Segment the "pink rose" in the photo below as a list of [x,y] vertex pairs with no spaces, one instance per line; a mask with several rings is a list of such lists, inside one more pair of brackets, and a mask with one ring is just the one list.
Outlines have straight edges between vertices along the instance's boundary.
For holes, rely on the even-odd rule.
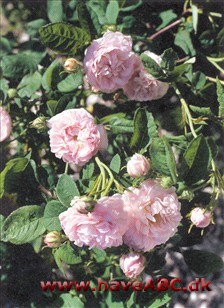
[[61,223],[62,228],[69,239],[71,241],[76,245],[80,247],[84,245],[89,246],[90,249],[94,247],[101,249],[106,249],[106,248],[115,246],[116,247],[123,243],[122,237],[128,227],[128,223],[124,209],[122,198],[120,194],[116,194],[110,197],[105,197],[100,199],[95,206],[93,211],[86,214],[82,214],[78,212],[75,206],[71,207],[66,211],[59,215],[59,219]]
[[105,150],[107,146],[107,136],[104,127],[100,125],[97,125],[94,123],[94,119],[85,109],[81,108],[79,109],[72,109],[66,110],[58,114],[53,117],[48,121],[50,140],[50,144],[51,150],[57,158],[62,158],[64,162],[74,163],[80,166],[85,165],[100,149]]
[[4,141],[6,139],[10,136],[12,129],[11,117],[10,116],[6,110],[2,107],[0,107],[0,142]]
[[133,252],[122,256],[120,259],[120,266],[125,275],[129,278],[134,278],[141,274],[145,267],[145,260],[144,256],[138,253],[135,253]]
[[191,212],[191,214],[190,218],[192,222],[195,226],[199,228],[203,228],[207,227],[210,223],[212,219],[212,215],[211,212],[205,210],[199,207],[195,207]]
[[135,153],[128,162],[127,165],[127,170],[128,174],[132,177],[140,177],[147,174],[148,173],[150,169],[150,165],[149,162],[143,155],[139,154]]
[[[133,74],[128,83],[124,86],[123,90],[125,95],[131,100],[142,101],[147,101],[159,99],[165,95],[169,87],[169,85],[156,79],[146,71],[146,70],[141,62],[140,58],[139,61],[136,61],[136,66]],[[161,58],[157,55],[151,52],[147,51],[144,52],[144,53],[155,60],[159,65],[161,61]]]
[[180,208],[180,204],[174,191],[174,189],[165,189],[157,182],[153,180],[145,180],[139,188],[130,188],[124,192],[123,196],[125,207],[129,215],[130,222],[129,227],[124,236],[124,243],[135,250],[142,251],[149,251],[157,245],[164,243],[176,233],[178,225],[181,219]]
[[132,75],[135,62],[136,62],[136,55],[132,51],[132,41],[130,36],[126,36],[119,32],[112,32],[108,31],[102,37],[98,39],[93,41],[91,45],[87,48],[86,53],[84,60],[84,69],[87,76],[88,82],[93,86],[94,90],[99,90],[106,93],[111,93],[124,86],[128,81]]

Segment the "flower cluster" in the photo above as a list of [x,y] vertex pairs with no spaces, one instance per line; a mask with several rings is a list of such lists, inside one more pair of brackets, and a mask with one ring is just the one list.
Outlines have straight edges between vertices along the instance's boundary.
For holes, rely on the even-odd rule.
[[[130,36],[126,36],[119,32],[112,32],[108,31],[100,38],[93,41],[91,45],[87,48],[84,60],[84,67],[87,79],[95,92],[99,90],[106,93],[111,93],[121,88],[129,100],[146,101],[158,99],[165,95],[168,89],[168,83],[161,82],[156,79],[146,71],[140,59],[132,50],[132,40]],[[161,58],[152,52],[146,51],[145,54],[154,59],[160,65]]]
[[60,214],[59,218],[63,229],[69,240],[74,242],[78,246],[88,245],[91,248],[96,247],[102,249],[114,246],[118,246],[124,243],[130,247],[138,251],[148,251],[152,249],[157,245],[164,243],[177,232],[177,227],[181,219],[180,206],[175,193],[173,189],[164,189],[156,180],[146,180],[141,184],[139,188],[130,188],[122,194],[117,194],[99,199],[92,212],[82,213],[76,203],[72,202],[73,206],[66,211]]

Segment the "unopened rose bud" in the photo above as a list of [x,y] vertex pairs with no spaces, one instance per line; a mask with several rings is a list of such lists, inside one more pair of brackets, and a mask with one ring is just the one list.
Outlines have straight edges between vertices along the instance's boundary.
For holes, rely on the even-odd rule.
[[191,212],[191,214],[190,218],[193,224],[194,225],[199,228],[204,228],[208,226],[211,222],[212,220],[212,216],[211,212],[207,211],[206,210],[199,207],[195,207]]
[[17,90],[15,88],[12,88],[8,89],[7,93],[9,98],[13,98],[17,96]]
[[128,174],[132,177],[140,177],[145,175],[149,172],[150,168],[150,164],[149,162],[143,155],[139,154],[135,153],[128,162],[127,165],[127,170]]
[[41,116],[37,118],[33,121],[32,122],[30,126],[32,128],[34,128],[40,131],[45,129],[47,126],[46,119],[45,117],[41,117]]
[[117,30],[117,26],[113,24],[106,24],[108,25],[103,25],[101,32],[103,34],[108,31],[116,32],[115,31]]
[[73,198],[70,204],[70,205],[75,207],[79,213],[84,214],[88,214],[86,213],[91,212],[94,208],[96,202],[90,197],[86,196],[78,197],[77,196]]
[[126,277],[130,278],[134,278],[141,274],[145,267],[145,260],[144,256],[138,253],[134,253],[134,252],[122,256],[120,259],[120,266]]
[[51,231],[53,232],[50,232],[46,235],[44,239],[44,243],[49,247],[52,248],[56,248],[60,246],[62,240],[62,236],[61,236],[60,232],[56,231]]
[[69,72],[71,72],[75,70],[78,66],[78,61],[74,58],[69,58],[65,61],[64,65],[64,69]]

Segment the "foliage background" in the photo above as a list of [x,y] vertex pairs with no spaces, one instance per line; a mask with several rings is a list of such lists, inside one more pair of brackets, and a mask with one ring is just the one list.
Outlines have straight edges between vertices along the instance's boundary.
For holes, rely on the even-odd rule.
[[[53,156],[47,147],[48,135],[30,127],[30,123],[38,116],[49,117],[67,108],[84,106],[86,97],[91,93],[77,90],[79,81],[73,79],[69,82],[63,83],[66,75],[60,74],[63,70],[64,55],[57,56],[41,44],[38,29],[47,23],[65,21],[77,26],[89,27],[93,38],[101,36],[106,25],[110,24],[107,18],[115,18],[119,30],[127,34],[131,34],[135,45],[135,52],[141,52],[146,48],[158,54],[162,54],[164,50],[171,47],[178,53],[179,59],[196,57],[193,72],[189,71],[187,77],[190,88],[184,83],[180,85],[181,92],[193,109],[194,117],[209,116],[209,126],[203,126],[203,135],[212,136],[218,147],[216,164],[219,169],[223,170],[223,125],[215,118],[218,113],[217,92],[214,80],[210,82],[206,77],[223,79],[222,64],[218,63],[222,70],[217,69],[217,63],[211,62],[208,58],[222,58],[224,54],[224,40],[222,12],[223,8],[221,1],[193,1],[198,13],[192,14],[190,1],[187,5],[187,12],[183,9],[185,1],[125,1],[119,1],[120,6],[131,8],[119,12],[118,18],[104,13],[109,1],[2,1],[1,32],[4,36],[1,40],[1,64],[3,73],[0,94],[4,104],[10,104],[10,112],[16,120],[14,124],[14,138],[18,138],[16,149],[11,146],[1,147],[1,171],[9,159],[26,155],[32,148],[32,160],[37,164],[38,184],[33,174],[33,165],[29,165],[22,174],[18,174],[14,182],[10,179],[10,186],[2,200],[1,214],[5,217],[18,207],[30,204],[40,204],[47,199],[40,191],[40,185],[52,191],[57,182],[57,174],[64,173],[64,163]],[[82,306],[81,299],[76,296],[72,299],[70,294],[43,294],[39,286],[39,281],[63,279],[63,275],[58,269],[50,252],[46,249],[40,252],[40,241],[32,244],[26,244],[18,246],[8,243],[1,243],[1,254],[3,267],[1,299],[4,305],[24,307],[68,307],[76,302],[77,307]],[[179,101],[171,88],[165,97],[148,105],[148,110],[152,112],[157,124],[164,129],[179,135],[183,134],[183,126]],[[220,205],[215,211],[216,225],[210,226],[203,242],[199,230],[192,230],[191,234],[185,237],[182,246],[217,252],[220,256],[224,256],[220,246],[223,233],[222,225],[223,210]],[[162,258],[154,266],[155,273],[164,265],[164,271],[167,276],[174,272],[176,277],[185,278],[188,282],[198,276],[185,263],[179,252],[166,247],[167,265],[164,260],[165,254],[161,253],[156,256]],[[127,299],[113,293],[112,298],[104,294],[96,299],[93,294],[85,294],[86,306],[96,306],[105,301],[108,306],[123,307],[122,303]],[[143,103],[130,104],[118,101],[111,113],[123,112],[128,114],[130,119],[134,117],[134,112],[137,107],[145,107]],[[71,269],[67,266],[65,270],[70,279],[75,276],[77,280],[91,280],[91,275],[79,265]],[[199,305],[200,295],[194,303],[188,294],[175,294],[168,306],[174,306],[179,302],[185,305]],[[125,161],[125,159],[119,145],[127,140],[125,136],[110,140],[114,147],[110,149],[109,161],[117,151]],[[209,194],[196,194],[196,199],[183,201],[187,214],[197,201],[209,202]],[[107,280],[108,274],[103,272],[104,264],[99,255],[96,259],[98,266],[90,269]],[[107,108],[98,104],[94,108],[94,114],[100,118],[109,114]],[[217,282],[217,291],[224,276],[220,272],[205,276]],[[155,33],[181,18],[181,22],[163,34],[153,37]],[[208,305],[216,307],[222,302],[221,295],[219,291],[213,294],[214,301]],[[141,296],[140,304],[148,307],[153,298]],[[84,47],[77,52],[76,57],[82,62]],[[39,105],[41,109],[35,114],[29,110]],[[215,246],[211,246],[210,239],[214,237]],[[104,99],[114,99],[109,95],[104,95]],[[89,10],[85,11],[82,3],[86,4]],[[50,166],[43,163],[43,159],[50,162]],[[31,74],[32,78],[24,79],[27,74]],[[50,64],[52,69],[45,74]],[[130,157],[130,149],[125,149]],[[184,228],[186,233],[188,223]],[[166,294],[168,303],[170,297]],[[44,155],[39,153],[43,149]],[[77,8],[79,2],[79,14]]]

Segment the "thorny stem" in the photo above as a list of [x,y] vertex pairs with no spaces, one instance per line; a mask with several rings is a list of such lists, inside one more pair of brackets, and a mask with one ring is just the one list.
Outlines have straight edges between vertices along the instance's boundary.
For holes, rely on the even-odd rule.
[[64,174],[68,174],[68,170],[69,164],[68,161],[65,166],[65,169]]
[[197,135],[195,131],[193,123],[191,114],[188,106],[185,100],[182,96],[179,90],[176,85],[175,83],[173,86],[178,97],[179,97],[181,104],[186,116],[191,132],[195,139],[197,136]]
[[155,39],[158,36],[169,30],[178,25],[182,23],[184,21],[181,19],[179,19],[177,20],[164,28],[160,30],[154,34],[149,37],[148,39],[151,40]]
[[47,196],[53,199],[56,199],[56,197],[52,194],[50,190],[46,189],[45,187],[40,184],[38,188]]

